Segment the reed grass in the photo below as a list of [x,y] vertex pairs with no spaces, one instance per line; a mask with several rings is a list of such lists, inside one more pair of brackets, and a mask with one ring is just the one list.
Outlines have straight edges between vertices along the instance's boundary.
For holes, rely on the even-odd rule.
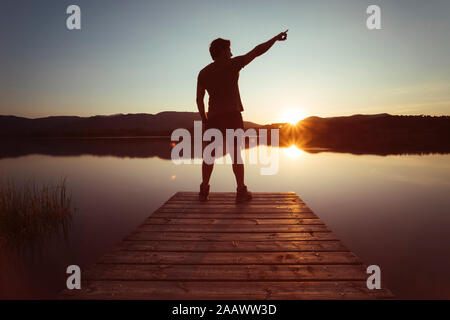
[[30,181],[20,185],[15,184],[12,180],[7,180],[0,184],[0,246],[19,246],[25,243],[31,243],[35,244],[49,239],[57,235],[62,235],[67,236],[68,230],[72,215],[72,199],[67,190],[66,179],[62,178],[57,183],[42,184],[38,184],[34,181]]

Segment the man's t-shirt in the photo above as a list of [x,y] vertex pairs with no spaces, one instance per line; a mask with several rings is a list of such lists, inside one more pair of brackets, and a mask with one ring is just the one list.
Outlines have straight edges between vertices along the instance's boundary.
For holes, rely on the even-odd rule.
[[239,56],[224,61],[214,62],[210,64],[201,70],[198,76],[198,83],[206,89],[209,96],[208,113],[208,117],[243,111],[243,107],[238,87],[239,71],[246,65],[245,60],[245,56]]

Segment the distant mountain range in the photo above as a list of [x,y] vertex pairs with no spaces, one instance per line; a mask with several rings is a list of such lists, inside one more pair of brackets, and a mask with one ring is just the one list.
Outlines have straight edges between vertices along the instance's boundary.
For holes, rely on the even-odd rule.
[[[56,116],[34,119],[12,116],[0,116],[0,137],[83,137],[127,136],[142,136],[169,135],[175,128],[188,128],[193,127],[193,121],[201,119],[197,112],[178,112],[168,111],[155,114],[121,114],[105,116],[77,117],[79,116]],[[258,125],[250,122],[246,122],[246,126],[257,127]]]
[[367,153],[375,152],[388,154],[392,153],[425,152],[450,152],[450,116],[395,116],[384,113],[372,115],[358,115],[326,118],[310,117],[305,119],[293,127],[283,126],[280,132],[280,138],[281,144],[292,143],[304,148],[326,148],[334,150]]

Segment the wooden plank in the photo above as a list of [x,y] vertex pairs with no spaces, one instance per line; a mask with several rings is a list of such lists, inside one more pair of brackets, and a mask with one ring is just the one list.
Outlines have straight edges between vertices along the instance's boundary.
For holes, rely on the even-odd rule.
[[255,265],[260,264],[265,265],[278,264],[276,265],[286,264],[290,265],[297,264],[361,264],[358,258],[352,252],[254,252],[152,252],[128,251],[126,252],[116,251],[105,255],[100,259],[98,263],[105,264],[195,264],[209,265],[226,264],[250,264]]
[[245,207],[229,206],[229,208],[211,207],[199,207],[195,208],[183,207],[177,208],[164,206],[157,211],[166,213],[170,212],[177,213],[183,213],[181,212],[191,213],[252,213],[258,214],[265,213],[313,213],[309,208],[294,208],[290,207],[278,208],[269,206],[256,208],[257,207]]
[[[305,203],[300,198],[293,196],[272,197],[262,196],[256,196],[254,195],[251,200],[250,203],[267,202],[279,202],[284,201],[287,203]],[[188,202],[188,201],[196,203],[196,202],[200,202],[198,195],[194,196],[176,196],[170,199],[169,202]],[[228,202],[235,202],[236,195],[219,197],[218,196],[210,195],[208,201],[212,203],[221,202],[221,201]]]
[[[212,206],[219,205],[240,205],[238,204],[244,205],[244,204],[236,202],[235,198],[231,198],[227,199],[209,199],[206,203],[198,200],[179,200],[175,199],[170,201],[170,204],[179,205],[186,205],[184,206],[193,205],[204,206],[208,205]],[[259,205],[257,206],[266,205],[272,206],[277,205],[296,205],[305,206],[305,204],[297,199],[288,200],[286,199],[266,200],[268,199],[262,200],[254,199],[245,204],[246,206],[250,205]]]
[[[274,193],[270,194],[257,192],[253,192],[252,195],[253,195],[253,199],[272,199],[285,198],[300,199],[300,197],[294,193],[295,194],[280,194]],[[211,192],[209,196],[211,200],[212,199],[235,198],[236,194],[236,192],[225,193]],[[194,192],[196,193],[188,194],[183,194],[177,193],[172,196],[169,200],[178,199],[176,198],[195,199],[193,200],[198,199],[198,192]]]
[[[299,199],[301,200],[297,195],[293,194],[265,194],[257,192],[256,192],[254,193],[253,194],[253,199]],[[212,192],[209,196],[210,199],[232,199],[236,198],[236,193],[234,192],[229,193],[225,194],[219,194],[215,192]],[[193,194],[189,195],[176,194],[171,198],[169,199],[170,201],[174,199],[184,199],[197,200],[198,198],[198,193]]]
[[219,225],[193,225],[195,224],[177,225],[170,224],[166,225],[160,225],[144,224],[137,229],[138,232],[142,231],[155,232],[164,232],[205,233],[211,233],[224,232],[233,233],[240,232],[263,233],[271,232],[288,233],[292,233],[299,232],[297,233],[310,232],[326,232],[330,230],[324,225],[270,225],[266,224],[258,225],[225,224]]
[[[303,203],[305,202],[297,196],[292,195],[278,196],[268,196],[257,194],[257,193],[253,195],[251,202],[256,201],[263,201],[267,202],[272,201],[284,201],[291,202],[291,201]],[[212,193],[209,197],[209,201],[213,202],[220,201],[234,201],[236,197],[236,194],[224,195],[223,196]],[[188,201],[197,202],[199,201],[198,194],[195,195],[185,196],[176,195],[169,199],[169,202],[178,201]]]
[[385,299],[393,297],[390,291],[385,289],[375,290],[368,290],[365,281],[322,281],[316,282],[312,281],[306,282],[293,281],[287,282],[247,282],[243,281],[233,282],[218,282],[190,281],[186,282],[178,281],[89,281],[82,284],[82,288],[74,295],[73,291],[65,290],[61,298],[70,299],[134,299],[199,300],[265,300],[276,299],[290,300],[313,299]]
[[291,218],[283,219],[261,219],[257,218],[251,219],[215,219],[201,218],[197,219],[187,218],[161,218],[151,217],[145,221],[145,224],[160,225],[187,225],[191,224],[200,225],[234,225],[238,224],[245,225],[309,225],[323,225],[323,222],[319,219],[289,219]]
[[329,281],[344,280],[366,280],[367,276],[362,265],[251,265],[182,265],[168,264],[164,265],[122,264],[97,264],[93,269],[84,273],[84,279],[93,280],[109,280],[113,281],[122,280],[130,280],[137,281],[141,280],[192,281],[236,281],[240,280],[245,281],[297,281],[301,280],[306,281],[325,280]]
[[[286,196],[294,196],[298,197],[298,195],[294,192],[255,192],[254,195],[263,196],[276,196],[276,197],[288,195]],[[236,192],[216,192],[216,191],[211,193],[211,196],[234,196]],[[196,196],[198,195],[198,191],[194,191],[190,192],[178,192],[173,196]]]
[[[300,198],[297,194],[293,193],[272,193],[252,192],[253,198],[296,198],[300,199]],[[221,193],[219,192],[211,192],[210,194],[210,198],[232,198],[236,196],[236,192]],[[177,193],[173,195],[170,199],[170,200],[176,198],[194,198],[198,197],[198,191],[189,194]]]
[[314,219],[318,217],[312,212],[296,213],[283,212],[279,213],[234,213],[226,212],[218,213],[211,210],[210,212],[198,212],[194,213],[190,212],[168,212],[156,211],[149,217],[174,218],[203,219],[205,218],[222,219],[286,219]]
[[315,232],[293,233],[221,233],[217,232],[213,233],[195,233],[173,232],[148,232],[144,231],[142,232],[136,231],[128,236],[125,240],[165,240],[188,241],[192,240],[199,241],[239,241],[243,240],[254,241],[261,241],[274,240],[281,241],[304,240],[339,240],[335,235],[330,232]]
[[339,241],[276,241],[213,241],[209,242],[205,241],[157,241],[151,240],[149,241],[123,241],[113,249],[117,250],[148,251],[164,251],[187,252],[276,252],[311,252],[347,251],[349,250]]
[[249,202],[244,204],[245,203],[232,203],[234,202],[226,203],[195,202],[181,203],[174,202],[166,203],[162,209],[174,208],[175,209],[219,209],[234,209],[245,210],[252,209],[256,210],[263,209],[277,209],[279,210],[284,209],[289,211],[307,209],[308,207],[302,204],[278,204],[262,203],[264,204],[257,203],[253,203]]

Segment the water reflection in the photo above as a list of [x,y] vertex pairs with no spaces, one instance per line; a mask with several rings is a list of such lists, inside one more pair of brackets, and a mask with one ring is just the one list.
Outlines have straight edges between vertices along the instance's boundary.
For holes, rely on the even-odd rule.
[[[450,297],[450,233],[450,200],[448,193],[450,178],[450,155],[355,155],[314,149],[302,150],[290,145],[280,151],[280,169],[277,175],[263,176],[259,174],[259,165],[246,166],[247,183],[254,192],[295,191],[341,240],[366,263],[380,265],[383,278],[398,298],[446,298]],[[200,182],[201,165],[175,165],[169,160],[171,147],[168,139],[130,139],[49,140],[42,143],[11,144],[1,150],[0,176],[6,175],[20,182],[33,177],[37,181],[50,181],[62,176],[68,176],[68,185],[77,211],[69,231],[68,245],[54,239],[47,242],[41,257],[25,257],[14,266],[0,249],[0,297],[18,297],[51,298],[65,285],[65,268],[71,264],[77,264],[84,270],[144,221],[149,215],[177,191],[196,191]],[[234,191],[235,184],[230,165],[220,165],[215,168],[211,181],[212,191]]]
[[[138,158],[150,158],[157,157],[163,159],[171,159],[171,150],[175,144],[166,137],[131,137],[119,138],[114,137],[110,138],[44,138],[38,139],[0,140],[2,147],[0,150],[0,158],[11,158],[35,154],[39,154],[55,156],[71,156],[84,155],[107,156]],[[435,148],[422,148],[418,151],[417,149],[410,146],[400,147],[393,147],[388,145],[381,147],[370,147],[361,146],[357,147],[327,148],[317,147],[313,145],[303,146],[301,141],[285,141],[281,138],[280,143],[280,147],[289,149],[286,152],[292,156],[300,155],[299,150],[309,153],[331,152],[338,153],[365,154],[385,155],[396,154],[420,154],[420,155],[437,153],[442,154],[447,154]]]
[[283,149],[283,152],[288,156],[292,158],[299,158],[305,154],[305,152],[295,145],[291,145],[290,147],[287,147]]

